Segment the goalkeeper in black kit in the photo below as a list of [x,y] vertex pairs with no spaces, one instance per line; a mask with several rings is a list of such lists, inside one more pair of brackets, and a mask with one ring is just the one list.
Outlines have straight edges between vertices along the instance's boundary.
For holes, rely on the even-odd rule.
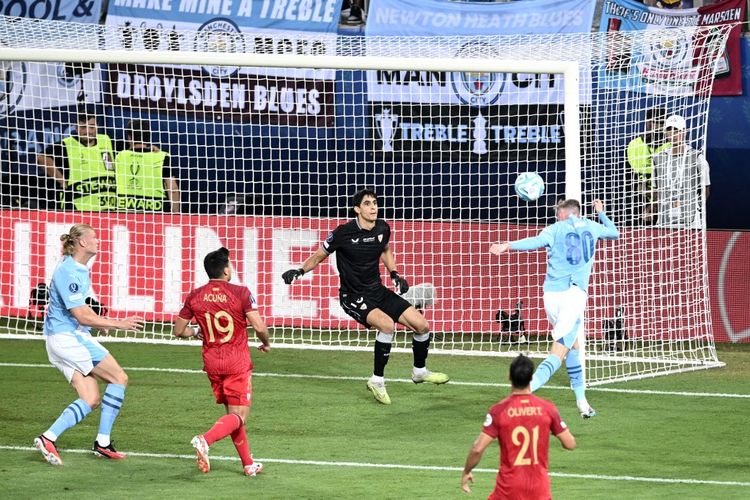
[[449,379],[446,374],[429,371],[426,367],[430,339],[428,323],[421,313],[405,299],[382,285],[379,263],[382,260],[392,279],[396,290],[403,295],[409,288],[407,281],[398,274],[393,253],[389,245],[391,233],[389,225],[378,217],[378,205],[377,196],[373,190],[365,189],[354,194],[352,202],[356,218],[339,226],[329,235],[320,248],[305,261],[301,268],[288,270],[282,276],[285,283],[290,284],[312,270],[332,253],[337,252],[336,262],[340,278],[339,298],[341,306],[348,315],[367,328],[373,327],[378,331],[375,344],[373,373],[366,385],[378,402],[388,405],[391,401],[385,387],[384,370],[389,358],[396,323],[403,325],[413,332],[412,347],[414,359],[412,379],[415,383],[445,384]]

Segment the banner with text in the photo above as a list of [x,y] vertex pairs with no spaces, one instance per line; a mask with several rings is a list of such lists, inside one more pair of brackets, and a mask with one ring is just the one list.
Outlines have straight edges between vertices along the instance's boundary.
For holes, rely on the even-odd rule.
[[101,15],[102,5],[102,0],[7,0],[0,2],[0,15],[36,19],[42,19],[58,21],[70,21],[80,23],[98,23]]
[[[342,0],[301,0],[294,2],[283,0],[218,0],[214,2],[191,0],[145,2],[145,0],[114,0],[110,5],[106,24],[119,27],[120,39],[110,39],[108,48],[159,51],[200,51],[217,52],[217,64],[222,53],[261,54],[329,55],[336,54],[337,32]],[[108,79],[112,89],[111,103],[120,106],[137,105],[139,109],[205,118],[220,118],[251,123],[274,123],[324,126],[333,119],[333,82],[336,71],[328,69],[252,68],[216,64],[187,66],[132,66],[120,65],[110,68]]]
[[[661,9],[647,6],[635,0],[605,0],[600,21],[600,31],[619,32],[684,27],[732,25],[726,45],[717,62],[716,77],[711,91],[711,95],[742,95],[742,73],[740,48],[741,24],[745,17],[746,0],[727,0],[693,9]],[[703,91],[697,83],[705,76],[696,62],[700,59],[702,50],[690,32],[676,31],[675,37],[658,40],[648,46],[635,44],[630,49],[620,48],[607,51],[607,65],[601,69],[600,82],[610,87],[643,89],[647,93],[665,95],[688,95]],[[721,37],[717,31],[716,37],[719,42]]]
[[[115,317],[136,313],[150,320],[172,321],[189,290],[208,281],[201,264],[206,253],[222,246],[231,247],[236,279],[249,287],[258,298],[260,310],[269,325],[311,328],[360,328],[342,310],[338,301],[338,277],[334,255],[292,286],[284,285],[280,275],[309,256],[342,220],[239,216],[190,216],[19,211],[1,211],[0,235],[8,250],[0,254],[0,316],[27,316],[31,292],[40,283],[48,283],[60,256],[60,237],[74,223],[89,223],[95,227],[101,244],[92,268],[92,280],[95,293]],[[414,286],[430,283],[436,289],[436,301],[424,310],[434,332],[479,332],[496,336],[501,330],[494,317],[498,309],[512,310],[517,300],[523,300],[525,325],[530,334],[548,335],[548,325],[541,298],[545,252],[518,252],[503,263],[477,248],[487,248],[498,234],[512,234],[514,238],[536,234],[540,228],[464,222],[391,221],[392,247],[398,256],[400,273]],[[601,257],[593,277],[587,320],[588,335],[602,336],[601,321],[613,316],[612,301],[625,308],[631,338],[670,333],[680,338],[696,328],[694,305],[702,302],[703,291],[687,284],[681,292],[685,300],[676,301],[660,296],[663,283],[685,284],[684,275],[695,272],[692,258],[674,247],[674,230],[623,231],[623,240],[638,239],[640,251],[620,253],[617,259]],[[715,256],[709,262],[712,311],[721,313],[712,323],[717,341],[750,341],[748,271],[750,234],[709,232],[707,255]],[[637,293],[623,293],[622,283],[631,283],[636,276],[642,282]],[[668,255],[667,263],[643,260],[642,255]],[[603,242],[602,256],[614,255],[608,250],[619,242]]]
[[[367,94],[370,104],[373,151],[378,155],[420,155],[427,161],[471,156],[501,160],[522,157],[530,161],[561,158],[564,144],[561,113],[564,100],[564,79],[558,74],[440,71],[421,71],[415,62],[415,69],[406,71],[367,70]],[[418,36],[546,34],[589,32],[596,3],[577,0],[537,0],[509,3],[481,3],[471,4],[431,0],[372,0],[366,27],[366,36]],[[449,55],[457,59],[481,56],[497,59],[509,56],[490,44],[462,40]],[[583,71],[580,77],[582,91],[580,97],[582,103],[590,102],[590,77]],[[513,49],[520,53],[533,48],[525,48],[520,37]],[[378,49],[368,45],[368,53],[375,54]]]
[[596,2],[587,0],[526,0],[522,2],[498,3],[479,2],[473,3],[438,0],[371,0],[365,30],[366,35],[399,36],[428,36],[520,34],[582,33],[591,31]]

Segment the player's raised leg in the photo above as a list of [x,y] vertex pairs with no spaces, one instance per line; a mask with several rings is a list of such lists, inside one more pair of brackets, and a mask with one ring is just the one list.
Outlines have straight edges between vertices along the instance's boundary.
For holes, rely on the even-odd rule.
[[449,378],[446,374],[438,372],[433,372],[427,369],[426,362],[429,351],[430,341],[429,324],[421,313],[411,305],[400,315],[399,322],[411,329],[413,333],[412,342],[413,361],[412,380],[415,383],[421,383],[426,382],[436,384],[443,384],[448,382]]

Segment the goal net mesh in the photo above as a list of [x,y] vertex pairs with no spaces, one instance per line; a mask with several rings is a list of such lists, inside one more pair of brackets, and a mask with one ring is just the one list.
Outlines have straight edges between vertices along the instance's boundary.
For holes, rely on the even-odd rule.
[[[598,244],[585,323],[587,378],[593,384],[720,365],[715,352],[708,305],[702,164],[710,90],[729,28],[685,28],[626,33],[531,36],[389,38],[311,34],[238,33],[223,29],[192,31],[0,18],[0,59],[4,77],[0,97],[0,143],[3,177],[1,223],[5,248],[0,257],[0,311],[4,335],[41,336],[47,285],[60,256],[60,236],[75,223],[91,223],[102,243],[91,265],[95,298],[112,318],[135,314],[150,321],[144,332],[103,331],[105,338],[157,342],[170,340],[170,325],[188,292],[208,279],[201,265],[206,253],[223,245],[230,249],[236,280],[252,289],[277,345],[340,349],[371,349],[376,335],[348,318],[339,305],[336,254],[289,287],[282,282],[281,272],[299,266],[339,224],[351,218],[350,196],[364,186],[377,190],[381,216],[390,224],[397,269],[412,285],[406,296],[430,321],[434,351],[485,355],[546,354],[552,341],[542,301],[546,252],[514,252],[499,258],[488,253],[490,243],[535,235],[555,220],[555,204],[569,193],[580,193],[585,217],[594,217],[590,202],[599,197],[621,233],[619,241]],[[565,124],[564,75],[548,69],[554,60],[578,64],[579,123]],[[543,196],[525,203],[514,192],[514,180],[522,172],[536,172],[546,181]],[[580,139],[580,164],[566,170],[566,133]],[[411,336],[398,329],[394,347],[410,348]],[[513,72],[492,72],[493,63],[515,61]],[[466,60],[487,63],[486,71],[461,70]],[[665,130],[667,117],[678,131]]]

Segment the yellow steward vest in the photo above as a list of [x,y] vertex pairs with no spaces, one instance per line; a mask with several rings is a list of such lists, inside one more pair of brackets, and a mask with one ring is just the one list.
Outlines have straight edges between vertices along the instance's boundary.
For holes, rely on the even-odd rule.
[[115,168],[117,191],[117,205],[119,210],[134,211],[163,211],[165,194],[163,178],[163,165],[168,153],[161,151],[157,152],[125,150],[119,153],[115,162]]
[[116,205],[115,195],[114,156],[111,140],[107,135],[97,134],[97,144],[90,146],[84,146],[74,137],[68,137],[62,140],[65,147],[68,163],[68,185],[73,197],[72,203],[76,210],[85,211],[97,211],[114,209]]

